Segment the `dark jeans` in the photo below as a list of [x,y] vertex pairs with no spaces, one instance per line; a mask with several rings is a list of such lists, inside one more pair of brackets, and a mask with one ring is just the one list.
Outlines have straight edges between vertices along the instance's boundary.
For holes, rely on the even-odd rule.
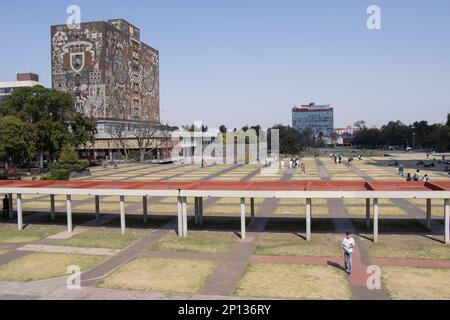
[[9,214],[8,209],[3,209],[2,211],[3,217],[4,219],[8,219],[9,218]]
[[344,252],[345,262],[345,267],[346,271],[350,274],[352,273],[352,261],[353,253]]

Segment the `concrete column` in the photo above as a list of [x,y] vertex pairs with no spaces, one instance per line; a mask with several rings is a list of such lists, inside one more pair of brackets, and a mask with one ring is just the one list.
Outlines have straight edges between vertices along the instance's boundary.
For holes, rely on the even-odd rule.
[[100,218],[100,198],[99,196],[95,196],[95,206],[96,220],[99,220]]
[[182,204],[183,226],[183,237],[187,237],[188,235],[188,227],[187,210],[187,198],[185,197],[184,196]]
[[201,196],[199,199],[199,221],[200,225],[203,225],[204,224],[203,217],[203,199]]
[[245,198],[241,198],[241,239],[244,240],[246,239],[246,209]]
[[255,199],[253,198],[251,198],[251,225],[254,225],[255,223]]
[[54,221],[55,219],[55,195],[50,195],[50,215],[51,221]]
[[311,241],[311,229],[312,211],[312,199],[306,199],[306,239],[307,241]]
[[366,228],[368,229],[370,228],[371,218],[370,214],[371,209],[370,207],[371,203],[370,199],[366,199]]
[[431,199],[427,199],[426,206],[426,213],[427,217],[426,219],[427,229],[430,230],[432,229],[431,222],[432,224],[432,212],[431,214],[432,208],[432,203]]
[[450,203],[449,199],[445,199],[444,203],[445,221],[445,242],[446,244],[450,244]]
[[198,225],[199,223],[199,198],[197,197],[195,197],[194,212],[195,210],[195,225]]
[[143,198],[143,223],[146,224],[148,223],[148,198],[149,197],[145,196]]
[[379,216],[379,210],[378,199],[373,199],[373,208],[374,220],[373,231],[374,243],[378,243],[379,234],[378,230]]
[[67,195],[66,198],[66,202],[67,220],[67,224],[68,232],[71,233],[73,232],[72,213],[72,202],[71,195]]
[[126,223],[125,206],[125,198],[124,196],[120,196],[120,211],[121,229],[121,234],[124,235],[126,234]]
[[182,198],[180,197],[177,198],[178,214],[178,236],[181,237],[183,236],[183,224],[182,207]]
[[14,211],[13,200],[13,194],[9,194],[8,196],[9,204],[9,218],[12,219],[14,218],[13,209]]
[[17,206],[18,230],[21,231],[23,230],[23,220],[22,203],[22,196],[21,194],[17,194],[17,198],[16,200]]

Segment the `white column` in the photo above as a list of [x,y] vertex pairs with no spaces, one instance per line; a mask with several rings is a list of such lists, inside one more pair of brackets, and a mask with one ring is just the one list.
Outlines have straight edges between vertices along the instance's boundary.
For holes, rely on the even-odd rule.
[[146,224],[148,223],[148,198],[149,197],[145,196],[143,198],[143,223]]
[[188,235],[188,227],[187,210],[187,198],[185,197],[184,196],[182,205],[183,225],[183,237],[187,237]]
[[55,195],[50,195],[50,215],[51,221],[54,221],[55,219]]
[[432,212],[431,214],[432,208],[432,203],[431,199],[427,199],[426,206],[426,214],[427,216],[426,221],[427,219],[426,225],[427,223],[427,229],[430,230],[432,229],[431,222],[432,224]]
[[312,200],[310,199],[306,199],[306,239],[307,241],[311,241],[311,227],[312,209]]
[[181,237],[183,236],[183,224],[182,207],[182,198],[180,197],[177,198],[178,214],[178,236]]
[[95,196],[95,206],[96,220],[99,220],[100,218],[100,198],[99,196]]
[[121,229],[121,234],[124,235],[125,235],[126,231],[126,223],[125,206],[125,198],[124,196],[120,196],[120,211]]
[[449,199],[445,199],[444,204],[445,210],[444,208],[445,216],[445,242],[446,244],[450,244],[450,203]]
[[251,198],[251,225],[254,225],[255,223],[255,199],[253,198]]
[[72,213],[72,202],[71,195],[67,195],[66,198],[66,202],[67,220],[67,224],[68,232],[71,233],[73,232]]
[[13,219],[14,215],[13,212],[14,208],[13,203],[13,194],[9,194],[8,196],[9,204],[9,218],[12,219]]
[[366,199],[366,228],[368,229],[370,228],[370,224],[371,220],[370,213],[371,208],[370,207],[371,203],[370,199]]
[[22,196],[21,194],[17,194],[17,200],[16,198],[17,206],[17,210],[18,226],[18,230],[21,231],[23,230],[23,220],[22,203]]
[[373,199],[373,206],[374,222],[373,231],[374,243],[378,243],[379,234],[378,230],[379,216],[379,210],[378,199]]
[[241,198],[241,239],[244,240],[246,239],[246,211],[245,198]]

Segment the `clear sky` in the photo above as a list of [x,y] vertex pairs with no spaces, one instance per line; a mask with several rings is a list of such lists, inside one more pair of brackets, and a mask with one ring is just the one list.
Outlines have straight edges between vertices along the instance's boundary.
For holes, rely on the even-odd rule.
[[[224,124],[231,128],[259,124],[264,127],[277,123],[291,124],[291,107],[312,102],[330,104],[335,107],[335,126],[342,126],[366,119],[368,125],[380,125],[390,120],[443,122],[450,111],[450,1],[446,0],[338,0],[278,0],[125,0],[57,0],[9,0],[1,2],[0,15],[0,81],[14,80],[16,71],[32,71],[40,74],[43,83],[50,86],[50,25],[65,23],[67,18],[66,9],[71,4],[80,5],[83,21],[102,20],[121,17],[128,20],[141,29],[142,40],[160,51],[162,121],[177,125],[187,124],[201,119],[212,128]],[[371,31],[366,27],[367,7],[374,4],[381,8],[382,29]]]

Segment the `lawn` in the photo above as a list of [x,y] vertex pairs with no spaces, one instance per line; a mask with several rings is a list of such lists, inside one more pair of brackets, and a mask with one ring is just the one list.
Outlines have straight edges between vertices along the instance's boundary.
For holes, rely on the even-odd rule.
[[49,227],[33,226],[35,225],[27,227],[24,231],[18,231],[15,226],[7,226],[0,228],[0,243],[9,244],[22,244],[35,242],[48,237],[58,232],[64,230],[56,227]]
[[423,236],[415,235],[383,235],[379,243],[374,243],[371,241],[361,237],[361,240],[369,255],[374,258],[392,258],[415,259],[437,259],[446,260],[450,259],[450,251],[448,245],[436,241]]
[[259,263],[254,263],[249,265],[236,290],[234,295],[245,297],[290,299],[307,300],[305,299],[323,300],[347,300],[351,299],[351,293],[345,273],[342,271],[330,266],[312,265],[279,264]]
[[174,233],[172,233],[165,238],[153,248],[153,250],[160,251],[191,252],[221,254],[228,253],[239,238],[235,234],[222,232],[190,232],[188,238],[180,238]]
[[[266,231],[285,232],[299,232],[304,233],[306,229],[306,223],[305,218],[271,218],[268,223],[266,227]],[[318,219],[312,218],[312,232],[330,232],[335,230],[335,228],[332,220],[330,219],[316,218]]]
[[128,231],[126,235],[122,235],[118,230],[96,229],[89,229],[69,239],[63,240],[57,243],[58,245],[70,247],[93,248],[121,249],[126,248],[134,242],[142,237],[139,233],[130,231]]
[[450,269],[409,268],[403,267],[382,267],[382,280],[384,288],[388,291],[389,296],[393,299],[398,300],[450,300]]
[[0,266],[0,281],[5,281],[28,282],[54,278],[67,275],[67,268],[74,265],[79,266],[82,272],[91,268],[105,259],[106,258],[98,256],[67,254],[34,253],[5,264],[7,265]]
[[199,291],[215,269],[217,263],[210,261],[168,259],[154,259],[140,258],[132,261],[122,267],[100,283],[98,287],[107,288],[132,290],[187,293],[194,293]]
[[336,257],[340,257],[340,242],[338,236],[322,234],[317,237],[313,237],[310,243],[298,236],[293,234],[275,234],[264,234],[261,236],[259,244],[256,250],[257,255],[293,256],[315,256]]

